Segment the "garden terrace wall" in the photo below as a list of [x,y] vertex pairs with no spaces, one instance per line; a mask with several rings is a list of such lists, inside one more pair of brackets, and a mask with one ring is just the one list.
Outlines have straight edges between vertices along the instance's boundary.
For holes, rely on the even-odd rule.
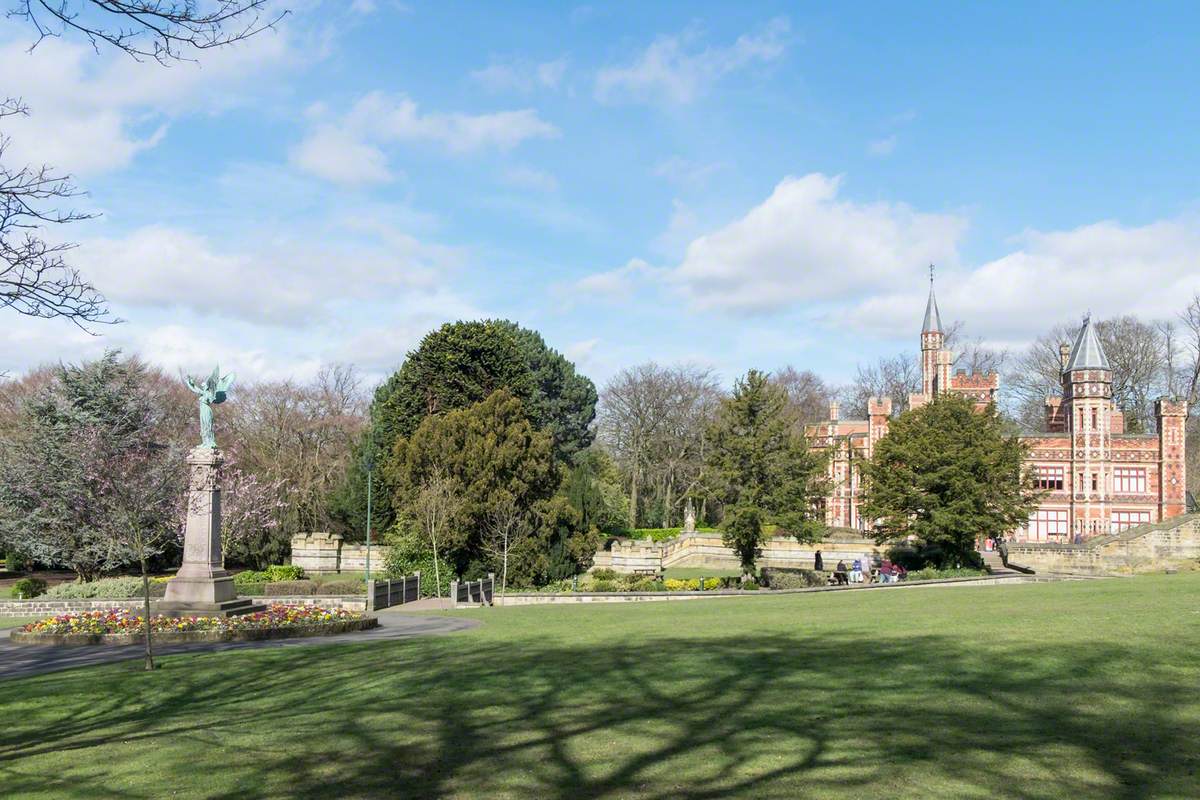
[[[620,573],[656,573],[671,567],[737,570],[741,564],[733,551],[722,543],[720,533],[685,533],[672,539],[656,543],[649,540],[620,539],[613,542],[610,549],[597,552],[593,560],[593,568],[608,568]],[[800,543],[790,537],[773,537],[762,547],[762,555],[757,562],[760,567],[796,568],[813,569],[816,551],[821,550],[825,569],[831,569],[840,559],[849,563],[867,553],[879,559],[883,553],[873,541],[854,534],[839,532],[823,541],[815,543]]]
[[[30,600],[20,600],[0,601],[0,618],[46,617],[74,613],[120,608],[137,610],[143,607],[144,601],[139,599],[51,599],[34,598]],[[273,604],[315,606],[360,611],[366,611],[366,597],[361,595],[326,596],[310,595],[306,596],[264,598]]]
[[[326,532],[299,533],[291,539],[291,563],[295,566],[300,566],[307,572],[316,574],[358,571],[366,571],[367,549],[365,545],[344,543],[342,535]],[[371,554],[373,566],[381,569],[385,563],[390,547],[385,545],[372,545]]]
[[1014,543],[1007,546],[1007,561],[1012,565],[1047,573],[1090,574],[1124,573],[1156,570],[1176,565],[1183,561],[1200,559],[1200,514],[1193,514],[1131,528],[1121,533],[1095,537],[1081,544],[1073,545],[1045,543]]
[[[366,630],[377,627],[379,622],[374,616],[361,619],[310,625],[218,631],[207,630],[187,631],[162,631],[153,633],[153,639],[158,645],[253,641],[335,635]],[[105,646],[125,646],[141,644],[145,641],[143,633],[94,634],[78,633],[41,633],[16,630],[9,635],[16,644],[74,646],[100,645]]]

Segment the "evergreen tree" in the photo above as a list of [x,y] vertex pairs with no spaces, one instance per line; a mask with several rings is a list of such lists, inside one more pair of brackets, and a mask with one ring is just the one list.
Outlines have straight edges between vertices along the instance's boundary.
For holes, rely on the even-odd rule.
[[787,408],[788,398],[785,389],[770,382],[765,373],[753,369],[735,383],[733,394],[723,402],[717,420],[710,430],[711,449],[708,463],[715,492],[725,504],[725,516],[721,524],[724,543],[736,552],[746,575],[752,574],[763,542],[766,538],[765,525],[774,523],[804,541],[818,538],[822,528],[813,511],[813,500],[823,492],[823,459],[810,451],[803,437],[794,432]]
[[553,457],[551,435],[532,427],[519,400],[502,388],[475,405],[440,416],[428,416],[410,437],[398,439],[392,461],[386,472],[393,487],[393,501],[404,517],[409,515],[430,476],[441,471],[452,485],[455,495],[461,499],[438,547],[460,575],[466,573],[473,562],[483,560],[482,539],[490,509],[505,501],[525,510],[552,497],[559,485],[559,474]]
[[[426,417],[445,414],[483,401],[501,388],[520,401],[523,412],[535,429],[548,431],[556,458],[564,463],[592,442],[590,426],[595,414],[596,392],[591,380],[576,373],[573,365],[559,353],[547,347],[540,335],[503,319],[448,323],[425,336],[418,348],[409,353],[401,368],[376,390],[370,409],[370,420],[345,482],[332,501],[337,514],[351,531],[361,531],[365,520],[366,482],[364,451],[371,449],[376,467],[382,467],[400,439],[413,435]],[[387,483],[387,473],[376,470],[375,481],[384,480],[383,486],[376,485],[378,501],[373,509],[375,527],[388,528],[397,516],[392,503],[396,486]]]
[[1028,449],[1015,434],[1006,434],[1004,424],[993,405],[980,413],[970,399],[944,394],[921,408],[906,412],[892,422],[888,434],[875,444],[872,459],[863,465],[864,490],[863,517],[877,520],[873,535],[879,543],[895,543],[915,535],[941,565],[964,566],[978,561],[974,551],[979,540],[1007,535],[1028,519],[1038,502],[1032,475],[1021,468]]

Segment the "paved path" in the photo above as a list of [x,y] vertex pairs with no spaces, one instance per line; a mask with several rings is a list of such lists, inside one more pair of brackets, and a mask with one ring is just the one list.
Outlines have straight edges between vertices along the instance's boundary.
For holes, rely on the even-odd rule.
[[[155,655],[280,647],[304,647],[332,644],[395,640],[414,636],[444,634],[468,629],[480,625],[478,621],[460,618],[420,616],[388,609],[377,613],[381,626],[371,630],[328,636],[245,642],[181,644],[155,647]],[[0,631],[0,680],[47,673],[71,668],[142,658],[145,652],[140,645],[112,646],[73,646],[17,645],[8,640],[8,631]]]

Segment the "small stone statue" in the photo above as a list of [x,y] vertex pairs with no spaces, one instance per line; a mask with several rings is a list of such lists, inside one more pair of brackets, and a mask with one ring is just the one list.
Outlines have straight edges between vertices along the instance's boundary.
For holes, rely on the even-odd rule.
[[201,447],[215,449],[216,445],[213,427],[213,418],[212,405],[223,403],[226,399],[228,390],[232,385],[234,377],[233,373],[220,377],[219,364],[207,379],[198,384],[189,376],[183,376],[187,387],[198,396],[201,438]]
[[688,533],[695,532],[696,528],[696,521],[694,508],[690,499],[687,502],[685,509],[684,532]]

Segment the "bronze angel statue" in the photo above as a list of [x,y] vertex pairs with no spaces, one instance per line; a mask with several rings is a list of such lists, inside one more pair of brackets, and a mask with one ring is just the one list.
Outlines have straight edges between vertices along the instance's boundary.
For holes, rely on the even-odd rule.
[[184,380],[189,389],[198,396],[201,438],[201,447],[216,448],[215,436],[213,428],[213,415],[212,406],[226,401],[227,393],[233,382],[234,377],[232,373],[221,377],[218,364],[208,378],[198,383],[190,376],[184,376]]

